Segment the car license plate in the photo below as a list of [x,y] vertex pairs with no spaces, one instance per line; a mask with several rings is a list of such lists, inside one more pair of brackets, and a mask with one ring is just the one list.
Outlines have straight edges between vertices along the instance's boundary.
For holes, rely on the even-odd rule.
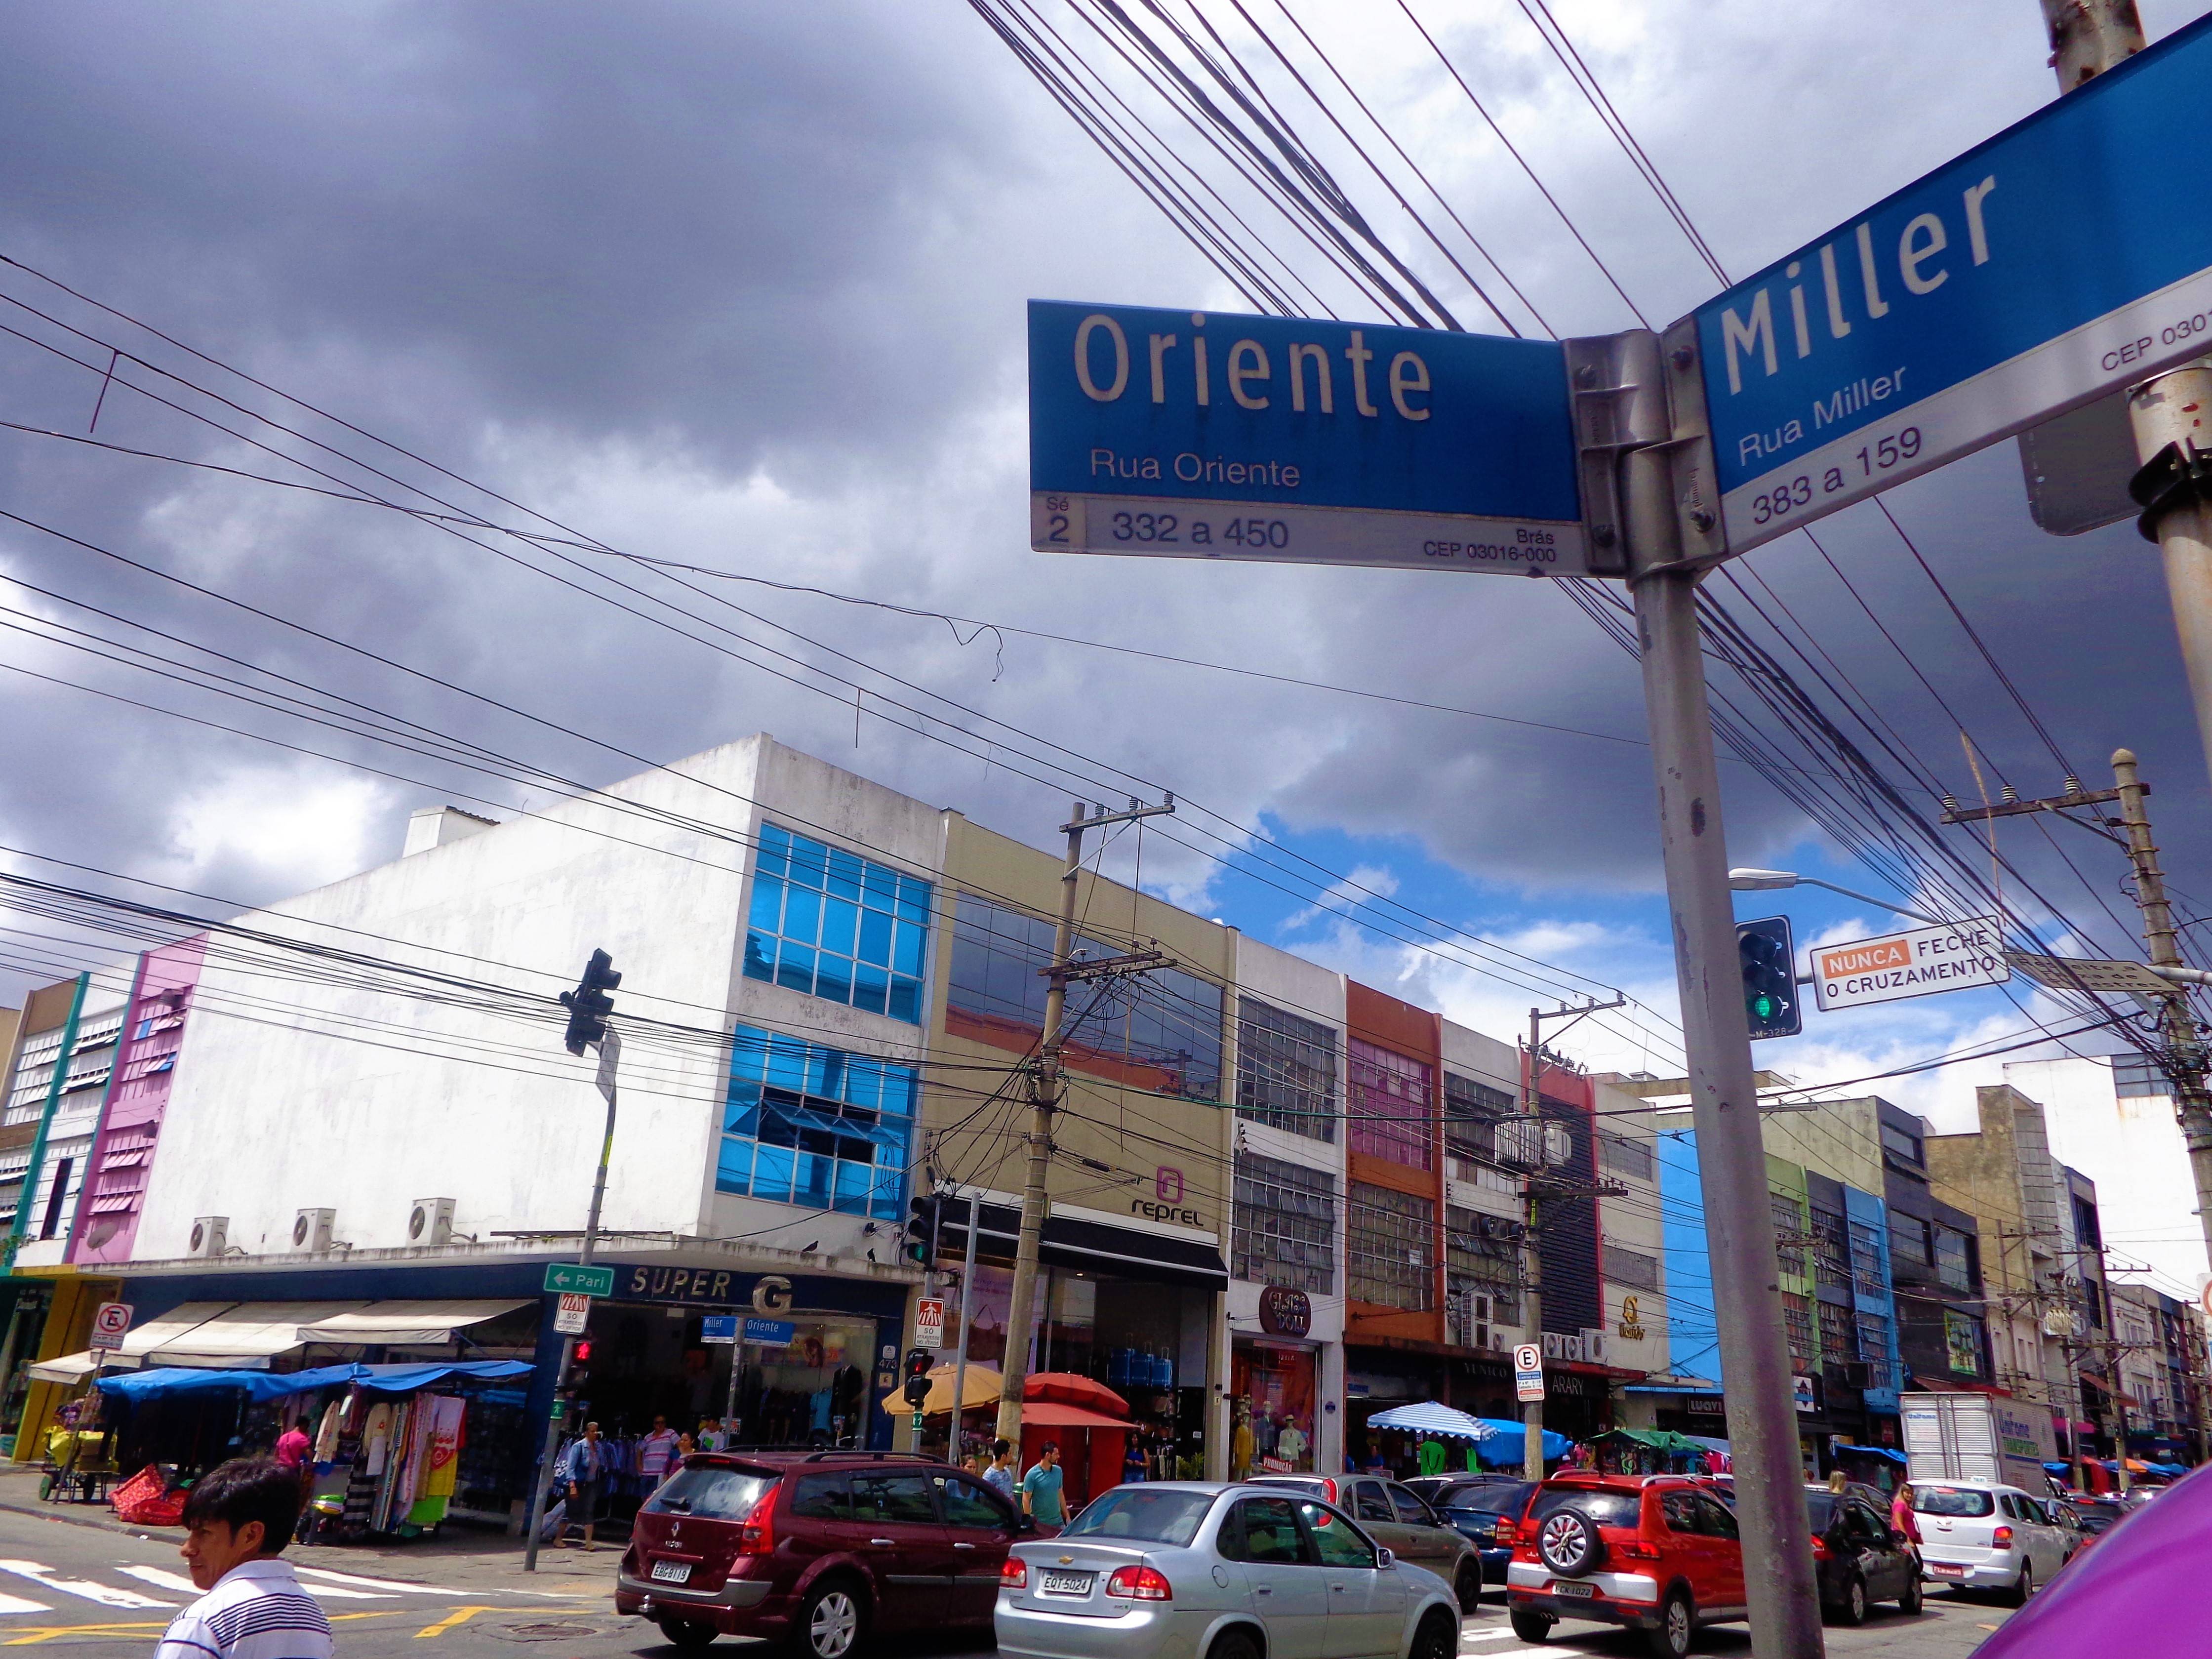
[[1573,1598],[1594,1598],[1596,1594],[1596,1586],[1585,1582],[1554,1580],[1550,1587],[1552,1594]]
[[680,1584],[688,1582],[693,1563],[662,1560],[653,1564],[650,1577],[656,1581]]
[[1937,1577],[1964,1577],[1966,1571],[1965,1566],[1960,1565],[1939,1563],[1929,1564],[1929,1571]]
[[1090,1595],[1096,1576],[1094,1572],[1073,1572],[1046,1570],[1041,1575],[1041,1593],[1048,1595],[1085,1597]]

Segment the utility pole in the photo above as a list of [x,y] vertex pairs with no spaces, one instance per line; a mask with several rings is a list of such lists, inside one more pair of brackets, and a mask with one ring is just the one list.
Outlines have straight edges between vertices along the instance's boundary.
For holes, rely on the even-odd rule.
[[[1542,1056],[1541,1023],[1546,1018],[1567,1018],[1570,1024],[1589,1013],[1626,1006],[1627,998],[1618,994],[1611,1002],[1546,1011],[1533,1006],[1529,1011],[1529,1033],[1521,1099],[1522,1152],[1530,1165],[1523,1178],[1525,1260],[1522,1284],[1525,1328],[1540,1352],[1542,1343],[1540,1237],[1542,1226],[1541,1206],[1546,1197],[1567,1195],[1542,1176],[1547,1164],[1539,1073]],[[1524,1478],[1533,1482],[1544,1480],[1544,1401],[1540,1397],[1521,1404],[1524,1436]]]
[[[593,1262],[617,1118],[617,1077],[621,1046],[619,1033],[607,1024],[612,1000],[606,994],[619,985],[621,975],[611,969],[611,959],[605,951],[595,951],[575,991],[562,994],[562,1001],[571,1009],[565,1045],[576,1054],[594,1043],[599,1051],[596,1085],[605,1103],[605,1123],[578,1263],[588,1267]],[[568,1383],[576,1346],[574,1335],[564,1335],[541,1455],[535,1475],[528,1520],[524,1570],[536,1571],[547,1489],[562,1425],[562,1394]],[[740,1350],[732,1346],[733,1382]]]
[[[2208,1090],[2206,1053],[2184,987],[2175,983],[2160,1000],[2160,1060],[2171,1082],[2198,1200],[2199,1219],[2212,1255],[2212,1090]],[[2149,789],[2139,781],[2136,756],[2123,748],[2112,756],[2120,810],[2150,962],[2154,969],[2183,965],[2145,803]]]
[[[1028,1346],[1034,1321],[1036,1274],[1048,1201],[1046,1188],[1051,1150],[1052,1120],[1062,1094],[1060,1071],[1066,984],[1072,980],[1165,964],[1164,955],[1152,951],[1076,964],[1073,960],[1078,889],[1085,830],[1174,812],[1174,798],[1170,794],[1162,806],[1144,806],[1133,798],[1127,811],[1109,813],[1096,804],[1086,817],[1085,803],[1075,801],[1071,820],[1061,827],[1067,836],[1061,899],[1048,986],[1042,1033],[1036,1063],[1031,1073],[1032,1123],[1027,1139],[1027,1165],[996,1433],[1019,1446],[1024,1391],[1029,1368]],[[976,1218],[971,1213],[971,1240]]]
[[1577,388],[1609,403],[1605,445],[1613,452],[1656,781],[1662,847],[1707,1226],[1716,1319],[1723,1367],[1752,1643],[1760,1659],[1820,1659],[1825,1651],[1769,1194],[1696,599],[1701,572],[1686,561],[1683,518],[1708,526],[1713,518],[1700,496],[1678,500],[1671,460],[1678,432],[1666,366],[1672,362],[1687,429],[1698,377],[1693,343],[1681,339],[1664,359],[1657,335],[1637,330],[1614,338],[1607,363],[1577,371]]
[[957,1464],[963,1462],[964,1391],[978,1234],[980,1231],[980,1199],[972,1194],[962,1201],[967,1206],[966,1235],[959,1310],[959,1346],[956,1352],[951,1460]]

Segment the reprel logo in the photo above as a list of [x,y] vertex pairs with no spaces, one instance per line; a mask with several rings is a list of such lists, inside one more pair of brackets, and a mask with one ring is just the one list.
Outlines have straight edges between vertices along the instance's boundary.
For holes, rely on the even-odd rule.
[[1185,1182],[1182,1170],[1169,1166],[1158,1166],[1156,1170],[1156,1194],[1161,1204],[1179,1205],[1184,1200]]

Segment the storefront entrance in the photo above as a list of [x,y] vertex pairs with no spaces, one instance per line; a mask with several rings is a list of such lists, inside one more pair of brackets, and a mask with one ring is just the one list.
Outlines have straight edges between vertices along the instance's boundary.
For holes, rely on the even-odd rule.
[[1313,1347],[1294,1343],[1237,1339],[1231,1352],[1230,1478],[1237,1480],[1255,1473],[1314,1473],[1318,1353]]

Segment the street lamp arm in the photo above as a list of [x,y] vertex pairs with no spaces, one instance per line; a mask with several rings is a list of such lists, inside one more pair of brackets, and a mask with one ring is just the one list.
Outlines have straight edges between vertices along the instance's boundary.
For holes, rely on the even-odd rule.
[[1877,906],[1888,911],[1935,926],[1949,926],[1944,919],[1905,908],[1890,902],[1850,890],[1820,878],[1801,875],[1797,878],[1801,884],[1817,886],[1845,896]]
[[1816,886],[1933,926],[1949,926],[1943,919],[1926,915],[1820,878],[1791,872],[1741,868],[1730,870],[1730,888],[1737,891],[1773,890],[1802,884]]

